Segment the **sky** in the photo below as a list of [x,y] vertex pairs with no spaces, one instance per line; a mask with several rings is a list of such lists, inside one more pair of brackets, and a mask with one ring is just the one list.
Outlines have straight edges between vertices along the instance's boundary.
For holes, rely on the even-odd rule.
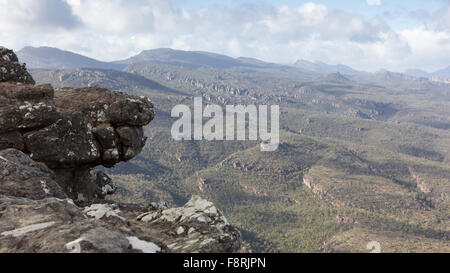
[[301,59],[336,64],[345,64],[361,70],[372,71],[383,69],[402,72],[407,69],[416,68],[430,72],[450,66],[450,0],[332,0],[310,1],[280,0],[107,0],[0,0],[0,45],[17,50],[27,46],[49,46],[71,51],[104,61],[121,60],[148,49],[167,48],[215,52],[234,57],[250,57],[283,64],[292,64]]

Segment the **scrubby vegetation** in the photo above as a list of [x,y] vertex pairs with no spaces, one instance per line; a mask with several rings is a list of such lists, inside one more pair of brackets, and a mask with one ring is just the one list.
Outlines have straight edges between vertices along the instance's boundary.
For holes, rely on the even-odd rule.
[[[243,71],[239,68],[231,69],[195,68],[152,63],[139,63],[128,66],[120,77],[107,71],[87,71],[85,77],[91,85],[99,84],[116,85],[117,89],[150,97],[157,109],[157,117],[146,130],[148,140],[143,152],[133,161],[118,166],[110,172],[119,185],[119,199],[128,202],[146,203],[161,200],[181,205],[193,194],[199,194],[213,201],[241,231],[255,252],[298,252],[341,251],[368,252],[367,243],[377,239],[385,251],[406,252],[426,252],[449,251],[450,139],[450,92],[448,86],[417,79],[384,74],[349,76],[342,78],[319,78],[276,68]],[[277,152],[265,153],[260,151],[258,142],[224,142],[191,141],[177,142],[171,139],[170,128],[173,120],[170,116],[171,107],[181,103],[191,105],[195,96],[203,96],[205,103],[230,104],[279,104],[281,111],[281,144]],[[70,77],[74,70],[60,71],[34,71],[33,76],[40,82],[51,82],[57,86],[76,85],[81,77]]]

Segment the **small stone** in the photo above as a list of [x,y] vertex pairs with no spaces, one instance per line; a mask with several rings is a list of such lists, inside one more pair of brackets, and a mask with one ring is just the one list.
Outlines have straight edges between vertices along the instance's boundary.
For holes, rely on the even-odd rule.
[[176,232],[177,232],[177,235],[180,235],[185,233],[185,231],[184,227],[180,226],[180,228],[179,226]]

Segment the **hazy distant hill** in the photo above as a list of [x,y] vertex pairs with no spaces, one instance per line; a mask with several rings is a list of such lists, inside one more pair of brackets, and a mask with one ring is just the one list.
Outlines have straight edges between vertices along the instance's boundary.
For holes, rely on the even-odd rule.
[[163,48],[159,49],[149,50],[144,51],[137,55],[117,63],[131,64],[136,63],[149,62],[158,63],[191,67],[193,68],[202,66],[206,66],[218,68],[227,68],[242,65],[241,61],[223,55],[205,52],[192,52]]
[[433,77],[434,76],[442,78],[450,79],[450,66],[448,66],[448,67],[437,71],[433,73]]
[[418,77],[428,77],[426,78],[436,77],[446,79],[450,79],[450,66],[448,66],[448,67],[431,73],[418,69],[409,69],[405,71],[405,74]]
[[337,73],[333,73],[323,76],[322,77],[317,79],[325,82],[338,83],[345,83],[350,81],[350,79],[344,76],[339,72],[335,72]]
[[426,78],[430,77],[431,74],[425,71],[418,69],[409,69],[405,71],[405,74],[408,75],[418,77],[426,77]]
[[[423,78],[427,78],[436,77],[446,79],[450,79],[450,66],[432,73],[427,72],[419,69],[412,69],[406,70],[404,74],[397,73],[396,77],[390,77],[393,75],[384,75],[380,77],[380,73],[368,73],[356,70],[348,66],[340,64],[336,65],[331,65],[321,62],[312,62],[305,60],[299,60],[292,66],[278,64],[265,62],[257,59],[244,57],[236,58],[214,53],[199,51],[188,51],[176,50],[165,48],[149,50],[144,51],[137,55],[124,60],[112,62],[104,62],[71,52],[49,47],[26,47],[17,52],[20,61],[26,63],[29,69],[69,69],[86,68],[101,69],[124,70],[127,66],[142,63],[160,64],[196,69],[203,67],[209,68],[230,70],[243,73],[263,73],[293,78],[317,78],[318,74],[332,77],[336,77],[337,73],[348,76],[356,76],[357,79],[363,79],[372,78],[369,82],[392,80],[412,80],[408,76]],[[321,75],[318,79],[322,79]]]
[[435,85],[435,83],[433,83],[426,77],[421,77],[409,75],[402,73],[394,72],[382,69],[374,73],[364,73],[356,75],[351,76],[351,79],[358,82],[380,86],[389,87],[396,87],[404,89],[417,88],[429,88]]
[[340,64],[336,65],[329,65],[325,63],[321,62],[312,62],[305,60],[298,60],[294,65],[295,67],[311,71],[318,73],[325,74],[339,73],[343,74],[350,75],[360,74],[361,72],[354,69],[348,66]]
[[157,90],[165,94],[185,95],[185,94],[161,85],[158,83],[142,76],[121,71],[97,69],[88,68],[86,69],[61,69],[57,70],[37,69],[32,71],[32,75],[37,84],[51,83],[55,88],[72,87],[98,86],[112,90],[126,92],[132,95],[143,95],[143,90]]
[[114,63],[103,62],[71,52],[49,47],[26,47],[16,53],[20,60],[20,61],[26,63],[29,69],[59,69],[82,68],[88,68],[111,69],[119,70],[123,69],[126,65]]
[[244,58],[237,59],[223,55],[213,53],[198,51],[185,51],[162,48],[160,49],[146,50],[137,55],[125,60],[117,62],[120,63],[129,64],[147,62],[166,64],[194,68],[203,67],[201,66],[223,69],[242,66],[260,66],[273,65],[261,61]]

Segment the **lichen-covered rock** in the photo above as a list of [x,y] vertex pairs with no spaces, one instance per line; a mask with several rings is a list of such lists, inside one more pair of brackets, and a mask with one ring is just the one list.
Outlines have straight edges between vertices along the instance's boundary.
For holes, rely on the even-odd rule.
[[[226,220],[211,203],[199,198],[193,198],[185,207],[170,209],[178,212],[180,217],[184,219],[180,221],[144,221],[139,215],[146,214],[143,206],[118,204],[96,204],[83,208],[78,207],[69,199],[48,198],[40,200],[33,200],[0,195],[0,213],[2,217],[0,221],[0,253],[34,252],[61,253],[140,253],[175,252],[218,253],[239,251],[241,240],[239,232],[228,224]],[[211,218],[212,222],[206,223],[198,220],[195,214],[200,214]]]
[[119,92],[112,92],[106,89],[97,87],[88,87],[84,88],[67,88],[59,89],[55,96],[55,103],[60,112],[69,113],[79,112],[88,118],[94,128],[102,124],[111,124],[115,127],[124,126],[141,127],[150,123],[154,117],[154,112],[152,103],[145,97],[139,97],[127,95]]
[[[146,99],[113,92],[104,89],[94,88],[54,90],[50,85],[35,86],[9,83],[0,83],[0,135],[4,135],[0,140],[1,148],[15,147],[33,155],[33,159],[47,163],[52,168],[72,168],[73,165],[94,167],[100,165],[110,167],[122,161],[127,161],[139,154],[146,142],[142,127],[148,124],[154,117],[153,105]],[[11,134],[22,133],[23,137],[18,137],[13,141]],[[121,108],[113,106],[120,102]],[[26,149],[21,148],[24,141],[26,145]],[[91,90],[94,95],[90,97]],[[111,109],[117,109],[117,113]]]
[[234,252],[238,251],[241,245],[240,233],[234,228],[217,208],[212,203],[195,195],[185,206],[179,208],[159,209],[139,215],[137,219],[142,222],[148,223],[152,226],[160,224],[168,225],[176,237],[167,247],[174,252],[183,252],[187,253],[194,252],[211,252],[215,253],[226,252]]
[[17,130],[24,131],[42,128],[51,124],[58,120],[60,116],[53,104],[52,98],[54,90],[50,85],[33,86],[29,85],[8,83],[0,83],[0,132]]
[[140,153],[146,142],[143,129],[154,117],[153,105],[145,97],[136,97],[95,87],[87,88],[54,90],[50,85],[33,86],[33,81],[12,51],[0,47],[0,253],[43,253],[124,253],[191,252],[235,252],[241,249],[241,235],[213,204],[198,197],[193,198],[182,208],[168,208],[166,203],[153,203],[147,208],[141,205],[119,204],[106,201],[106,195],[116,192],[116,185],[106,174],[94,168],[100,165],[111,167],[122,161],[128,161]]
[[92,221],[84,214],[82,209],[73,204],[72,200],[66,200],[51,198],[35,201],[23,198],[17,198],[0,196],[0,212],[2,216],[0,223],[0,253],[73,253],[77,252],[90,253],[118,253],[133,252],[126,235],[120,231],[115,227],[101,221]]
[[[20,103],[24,101],[33,102],[48,102],[54,99],[54,91],[53,87],[49,84],[37,85],[24,84],[19,82],[3,82],[0,86],[0,92],[2,96],[6,99],[12,100],[17,103]],[[5,100],[0,100],[2,103]]]
[[12,50],[7,49],[3,47],[0,47],[0,82],[8,82],[8,81],[25,83],[30,84],[36,84],[32,77],[28,72],[26,68],[25,64],[20,64],[18,58]]
[[[104,198],[115,191],[115,186],[105,174],[92,175],[92,169],[97,166],[113,167],[117,163],[130,160],[140,153],[146,142],[142,127],[146,125],[154,118],[154,111],[153,106],[147,98],[132,96],[97,87],[81,88],[67,88],[56,90],[50,85],[33,86],[33,82],[5,75],[1,76],[9,80],[0,80],[0,150],[10,148],[18,149],[27,154],[34,160],[44,163],[56,173],[56,180],[72,199],[82,202]],[[17,62],[17,57],[13,52],[5,49],[0,49],[0,64],[14,66]]]
[[43,164],[38,163],[32,160],[26,154],[14,149],[8,149],[6,150],[0,151],[0,194],[5,194],[16,197],[24,197],[35,200],[43,199],[49,197],[68,198],[56,181],[54,173]]
[[92,133],[88,131],[86,123],[81,115],[72,115],[70,118],[68,117],[59,120],[47,127],[34,131],[29,132],[24,134],[24,138],[27,149],[31,154],[33,160],[45,162],[51,168],[57,169],[61,168],[63,169],[76,168],[80,166],[96,166],[101,156],[99,146]]

